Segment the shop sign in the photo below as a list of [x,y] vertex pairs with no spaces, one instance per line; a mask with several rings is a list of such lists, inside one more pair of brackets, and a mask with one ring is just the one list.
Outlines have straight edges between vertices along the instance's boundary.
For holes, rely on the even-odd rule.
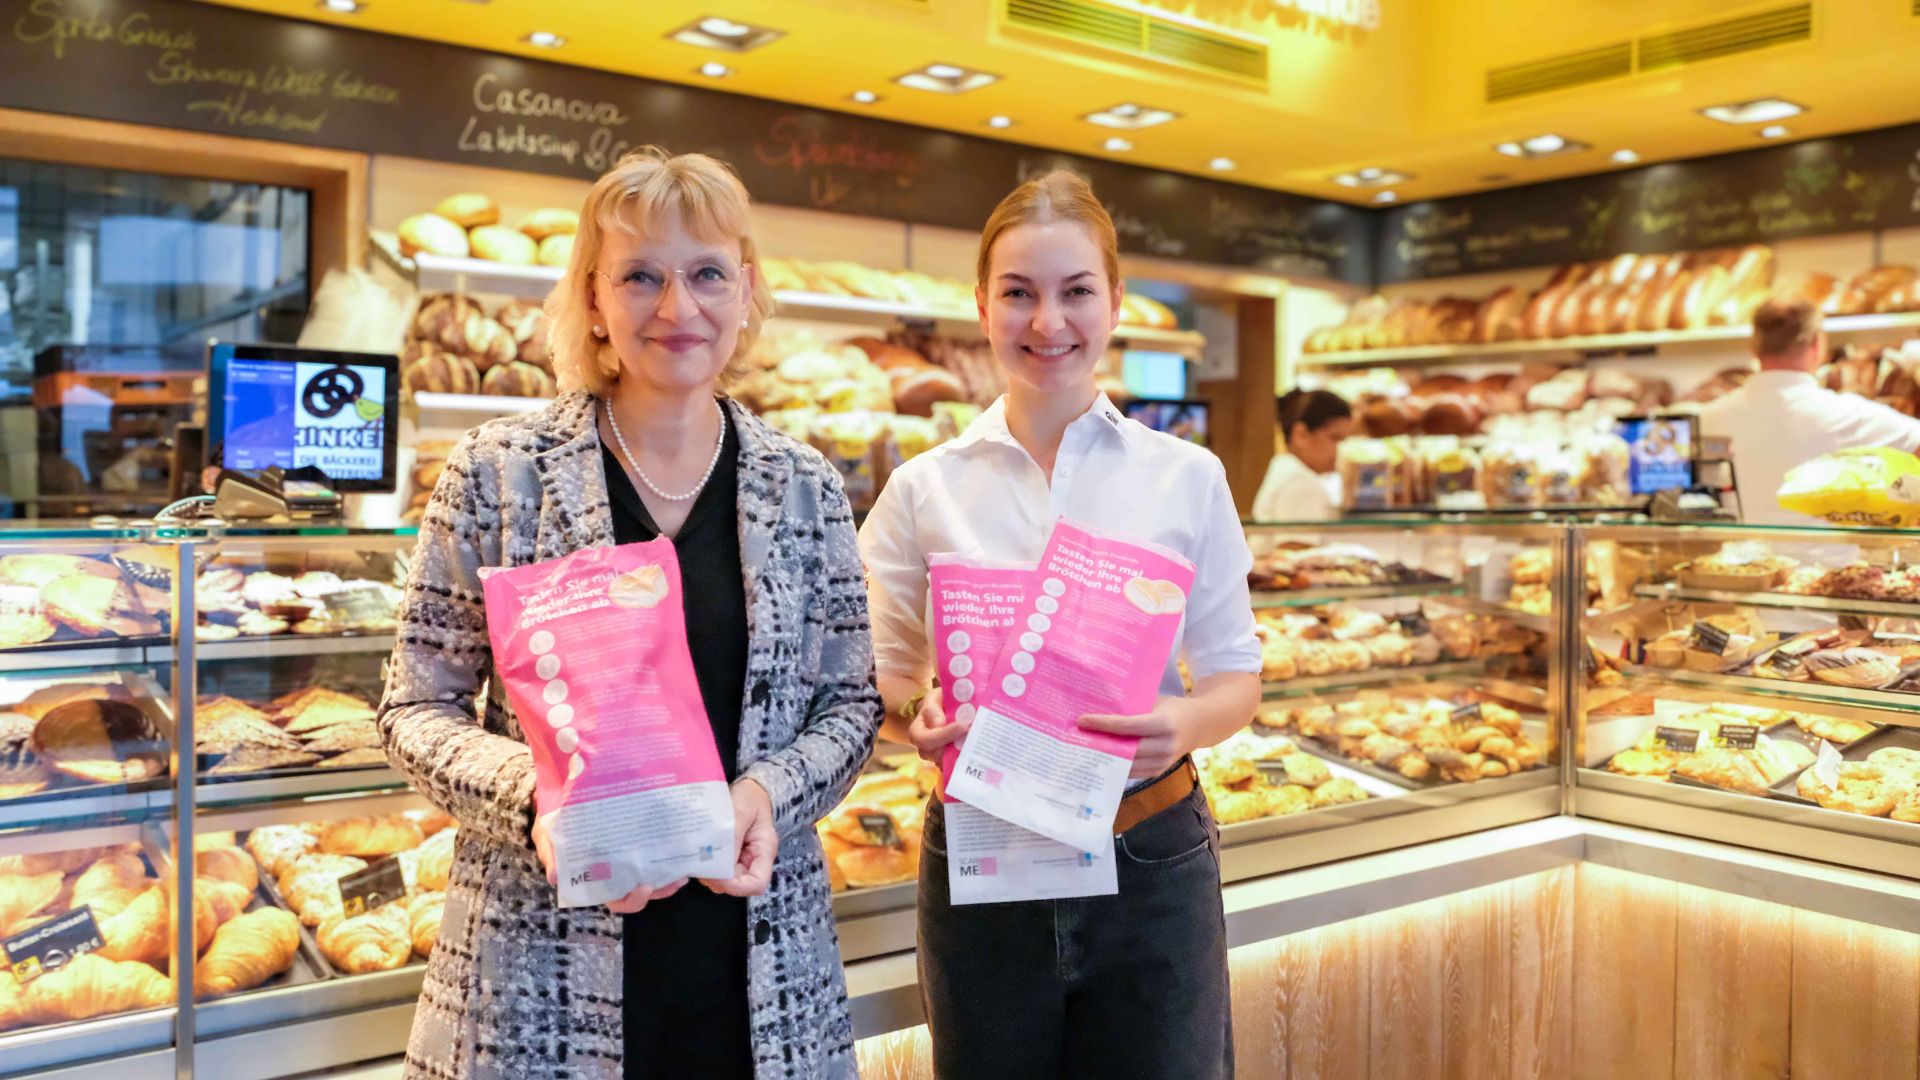
[[[705,89],[181,0],[0,0],[0,106],[588,179],[597,177],[630,148],[648,144],[712,154],[734,165],[757,201],[971,230],[980,228],[1001,196],[1022,180],[1051,168],[1069,168],[1088,176],[1113,213],[1123,251],[1295,275],[1367,282],[1374,215],[1368,210],[1211,179],[1041,151],[1001,142]],[[1310,0],[1344,10],[1346,0]]]

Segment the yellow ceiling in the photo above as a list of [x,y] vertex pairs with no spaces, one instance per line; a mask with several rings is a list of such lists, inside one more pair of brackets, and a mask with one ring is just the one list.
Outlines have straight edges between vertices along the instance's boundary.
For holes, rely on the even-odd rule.
[[[1814,40],[1494,105],[1481,99],[1486,69],[1782,6],[1787,0],[1742,5],[1716,0],[1378,0],[1380,25],[1367,33],[1308,18],[1297,10],[1329,0],[1165,0],[1150,7],[1264,39],[1272,52],[1269,86],[1262,88],[1001,26],[1002,0],[369,0],[359,13],[340,16],[308,0],[217,0],[232,6],[635,74],[1203,175],[1216,155],[1233,158],[1236,181],[1359,203],[1370,196],[1332,183],[1333,174],[1379,165],[1414,174],[1396,190],[1405,201],[1612,169],[1611,151],[1631,147],[1647,162],[1761,146],[1756,132],[1703,119],[1698,107],[1762,96],[1785,96],[1812,109],[1790,123],[1794,139],[1920,121],[1920,22],[1909,0],[1815,0]],[[779,40],[741,56],[668,41],[666,33],[709,14],[787,32]],[[1110,132],[1079,119],[1083,114],[1125,101],[1174,110],[1179,120],[1131,134],[1134,151],[1111,155],[1100,146]],[[953,97],[899,87],[892,77],[936,61],[996,72],[1000,82]],[[1590,152],[1523,162],[1495,154],[1494,143],[1549,131],[1593,144]],[[521,40],[536,29],[566,37],[560,49],[540,49]],[[715,81],[696,72],[710,59],[731,64],[735,74]],[[847,95],[863,87],[883,96],[874,106],[855,105]],[[984,124],[995,113],[1012,116],[1017,126],[998,132]]]

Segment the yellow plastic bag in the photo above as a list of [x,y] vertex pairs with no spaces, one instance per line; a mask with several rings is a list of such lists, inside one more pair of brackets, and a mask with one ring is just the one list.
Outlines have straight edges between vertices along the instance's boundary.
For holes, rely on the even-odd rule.
[[1816,457],[1789,470],[1777,494],[1778,505],[1784,509],[1821,518],[1837,524],[1904,527],[1920,523],[1920,457],[1892,448],[1852,448]]

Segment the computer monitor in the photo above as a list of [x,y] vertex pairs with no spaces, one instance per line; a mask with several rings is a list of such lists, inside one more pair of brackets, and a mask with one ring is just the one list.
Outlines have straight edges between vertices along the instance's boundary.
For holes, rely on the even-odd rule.
[[1125,403],[1123,410],[1127,416],[1156,431],[1167,433],[1202,446],[1210,446],[1209,419],[1209,406],[1205,401],[1133,399]]
[[310,466],[324,473],[332,489],[344,493],[383,493],[395,491],[398,424],[398,357],[388,355],[214,342],[209,348],[208,463],[248,473],[276,466],[288,471]]
[[1622,417],[1616,421],[1616,430],[1629,447],[1629,490],[1633,496],[1653,496],[1663,491],[1688,489],[1695,485],[1698,451],[1697,417],[1683,414]]

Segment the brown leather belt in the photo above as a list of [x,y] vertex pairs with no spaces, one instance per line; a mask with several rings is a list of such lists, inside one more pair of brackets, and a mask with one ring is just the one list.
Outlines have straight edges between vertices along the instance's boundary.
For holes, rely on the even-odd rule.
[[1177,804],[1188,796],[1198,785],[1197,770],[1189,757],[1174,769],[1147,786],[1125,796],[1118,808],[1113,826],[1113,835],[1121,835],[1158,813]]

